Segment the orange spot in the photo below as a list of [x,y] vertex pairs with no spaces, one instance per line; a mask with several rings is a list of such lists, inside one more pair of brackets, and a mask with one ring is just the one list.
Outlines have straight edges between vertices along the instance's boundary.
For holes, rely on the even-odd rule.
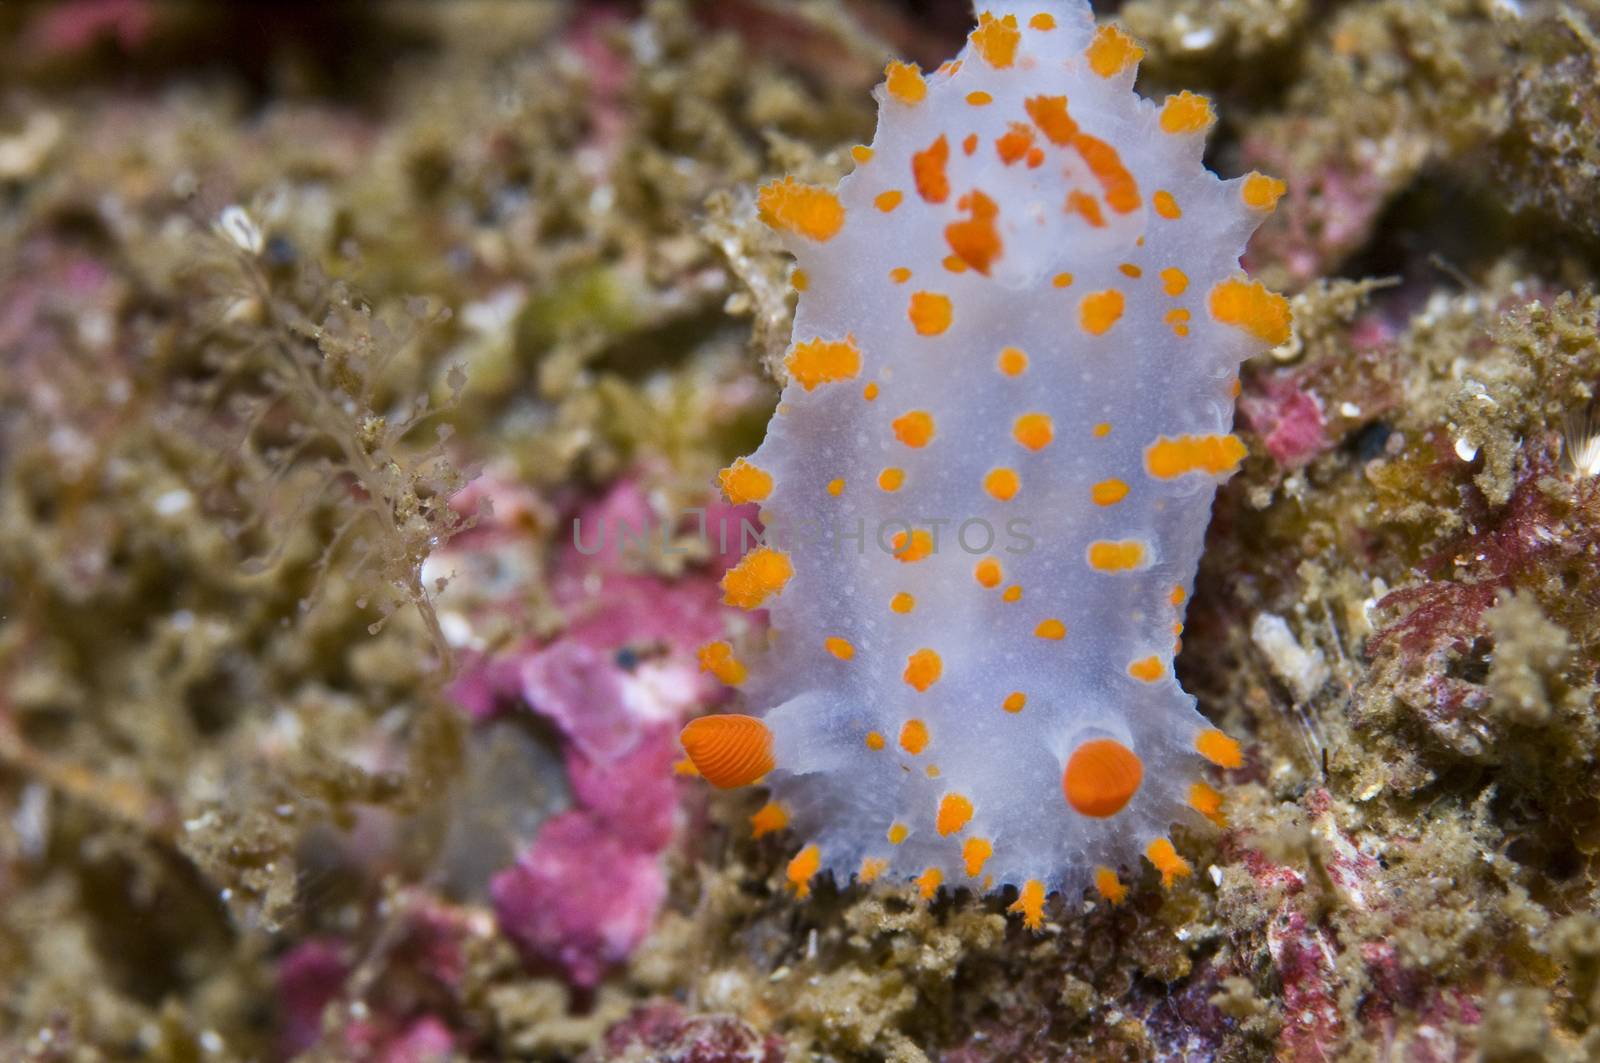
[[935,867],[928,867],[914,880],[921,897],[926,900],[931,900],[936,894],[942,883],[942,871]]
[[1110,434],[1111,428],[1110,422],[1100,422],[1093,426],[1092,433],[1096,438],[1103,438]]
[[820,851],[814,843],[805,847],[787,864],[786,875],[789,884],[795,891],[797,897],[804,899],[810,895],[810,882],[820,869]]
[[791,375],[807,392],[822,384],[852,378],[860,372],[861,352],[851,334],[841,341],[832,341],[818,338],[795,345],[786,356],[785,365]]
[[1242,386],[1238,377],[1234,377],[1230,383],[1230,395],[1234,398],[1238,398],[1242,391]]
[[941,678],[942,671],[942,661],[938,653],[928,648],[921,648],[909,655],[903,675],[904,681],[919,692],[924,692]]
[[1169,600],[1174,607],[1183,606],[1188,594],[1182,586],[1174,586],[1169,596]]
[[979,190],[974,190],[958,200],[958,208],[969,213],[969,218],[948,225],[944,231],[947,242],[955,256],[982,274],[987,276],[994,261],[1002,255],[1002,243],[995,222],[999,209],[992,199]]
[[1034,633],[1036,637],[1047,640],[1056,641],[1063,639],[1066,633],[1066,628],[1063,622],[1055,618],[1050,618],[1040,622],[1036,627]]
[[845,486],[845,481],[841,478],[836,478],[829,481],[826,487],[827,492],[832,496],[837,497],[841,495]]
[[1022,599],[1023,591],[1021,585],[1012,585],[1002,592],[1002,600],[1007,603],[1014,603]]
[[993,102],[993,97],[987,92],[979,90],[968,93],[965,99],[968,104],[972,106],[986,106]]
[[912,170],[915,186],[921,198],[930,203],[942,203],[947,199],[949,192],[949,183],[946,171],[949,154],[949,143],[942,133],[929,147],[914,154],[912,158]]
[[1182,295],[1187,288],[1189,283],[1188,275],[1182,270],[1175,267],[1169,267],[1160,271],[1160,276],[1165,294],[1174,297]]
[[826,638],[824,642],[825,649],[832,655],[841,660],[847,661],[852,659],[855,653],[853,645],[846,639],[836,636]]
[[1014,377],[1019,375],[1027,369],[1028,359],[1024,352],[1014,347],[1005,347],[1000,353],[996,366],[1003,375]]
[[1163,321],[1169,325],[1176,336],[1183,337],[1188,335],[1188,322],[1191,316],[1189,310],[1182,308],[1175,308],[1168,311],[1164,316]]
[[835,236],[844,225],[845,209],[835,194],[826,188],[799,183],[791,176],[769,183],[759,190],[757,204],[759,218],[771,228],[792,233],[819,242],[824,242]]
[[1026,695],[1020,691],[1013,691],[1002,701],[1002,706],[1005,711],[1013,714],[1021,712],[1025,706],[1026,702]]
[[1113,478],[1095,483],[1091,489],[1091,498],[1095,505],[1104,507],[1116,504],[1125,498],[1129,492],[1129,486],[1119,479]]
[[687,777],[699,777],[699,772],[688,757],[683,757],[674,762],[673,768],[674,774]]
[[1034,144],[1035,137],[1032,127],[1022,123],[1014,122],[1009,124],[1007,132],[996,139],[995,144],[997,152],[1003,163],[1009,166],[1023,159]]
[[999,501],[1010,501],[1020,490],[1020,479],[1014,470],[1007,468],[996,468],[989,471],[983,478],[983,488],[990,496]]
[[879,474],[877,480],[878,487],[885,492],[892,493],[897,491],[904,485],[905,477],[904,470],[896,467],[889,467],[882,470]]
[[926,97],[927,91],[926,81],[917,65],[892,60],[886,67],[886,87],[889,95],[894,99],[904,104],[911,105],[918,103]]
[[910,279],[912,275],[912,271],[906,267],[896,267],[890,271],[889,276],[893,283],[900,284],[904,283]]
[[863,399],[868,402],[875,401],[879,394],[880,390],[879,385],[875,382],[870,382],[863,388]]
[[896,822],[891,825],[887,833],[887,839],[891,844],[896,845],[902,844],[909,835],[909,828],[904,824]]
[[1040,31],[1050,31],[1056,29],[1056,23],[1052,15],[1042,12],[1032,16],[1028,24],[1030,28]]
[[1105,221],[1097,200],[1093,197],[1079,190],[1074,190],[1068,194],[1065,208],[1068,213],[1075,213],[1082,217],[1091,227],[1100,228],[1105,226]]
[[1033,147],[1029,149],[1025,158],[1026,164],[1030,169],[1035,169],[1041,166],[1045,160],[1045,156],[1043,150],[1038,147]]
[[713,641],[699,648],[697,658],[701,671],[712,673],[722,683],[732,686],[736,686],[743,682],[747,675],[747,670],[744,664],[734,657],[730,644],[725,641]]
[[1195,436],[1187,435],[1174,438],[1162,437],[1145,449],[1145,466],[1150,475],[1159,479],[1169,479],[1200,470],[1213,475],[1231,473],[1245,457],[1247,450],[1242,441],[1232,434]]
[[1246,176],[1241,186],[1241,199],[1245,204],[1253,209],[1264,211],[1273,211],[1279,200],[1287,191],[1287,185],[1282,181],[1254,171]]
[[1269,290],[1258,281],[1248,282],[1239,278],[1231,278],[1213,287],[1208,298],[1210,313],[1218,321],[1238,327],[1260,340],[1273,345],[1285,343],[1290,337],[1292,317],[1288,302],[1283,296]]
[[979,837],[973,837],[966,840],[962,849],[962,855],[967,875],[977,878],[982,872],[983,866],[992,855],[993,851],[992,843],[987,839]]
[[1080,324],[1084,331],[1094,335],[1101,335],[1107,332],[1120,318],[1123,314],[1125,302],[1123,294],[1115,289],[1108,289],[1085,295],[1079,305]]
[[758,839],[767,834],[781,830],[788,825],[789,819],[787,812],[779,803],[771,800],[750,817],[753,837]]
[[1128,674],[1134,678],[1147,683],[1158,682],[1166,673],[1165,667],[1159,658],[1155,656],[1149,656],[1131,662],[1128,667]]
[[1215,114],[1209,99],[1185,90],[1178,94],[1167,97],[1160,112],[1159,123],[1162,130],[1166,133],[1175,135],[1199,132],[1209,128],[1215,120]]
[[891,599],[890,606],[891,610],[898,614],[908,614],[915,608],[915,597],[908,592],[899,592]]
[[1126,168],[1115,148],[1105,141],[1080,132],[1073,137],[1073,146],[1101,186],[1108,206],[1116,213],[1127,214],[1137,209],[1141,202],[1137,182]]
[[1227,827],[1227,818],[1223,810],[1223,798],[1221,793],[1203,782],[1198,781],[1192,784],[1188,796],[1188,803],[1190,807],[1199,812],[1220,827]]
[[968,264],[957,255],[952,254],[946,256],[941,263],[946,270],[953,273],[965,273],[969,268]]
[[880,751],[886,746],[886,739],[882,733],[875,731],[869,731],[865,737],[864,742],[868,749],[874,751]]
[[970,156],[974,154],[979,143],[979,139],[976,133],[970,133],[963,141],[963,150],[964,154]]
[[720,585],[724,593],[723,603],[746,609],[757,609],[770,596],[781,592],[794,573],[792,564],[786,553],[770,547],[757,547],[749,552],[723,576]]
[[940,800],[936,820],[936,829],[941,836],[947,836],[961,830],[970,820],[975,810],[969,798],[959,793],[946,793]]
[[874,199],[874,205],[882,212],[887,213],[891,212],[899,206],[903,199],[904,193],[896,188],[879,193]]
[[791,275],[791,284],[797,292],[805,292],[809,287],[809,276],[804,270],[796,268]]
[[1097,893],[1112,905],[1118,905],[1126,898],[1127,888],[1122,884],[1113,870],[1104,866],[1100,866],[1095,869],[1094,878],[1094,885]]
[[1217,729],[1208,729],[1200,733],[1195,739],[1195,748],[1208,762],[1225,769],[1237,769],[1243,765],[1242,751],[1238,742]]
[[1124,275],[1134,279],[1139,279],[1142,275],[1142,271],[1139,266],[1131,263],[1124,263],[1119,265],[1118,270]]
[[1054,437],[1053,420],[1045,413],[1031,412],[1020,416],[1014,421],[1012,433],[1017,442],[1028,450],[1037,452],[1050,444]]
[[1040,881],[1031,879],[1026,881],[1020,889],[1018,899],[1006,909],[1011,912],[1018,912],[1023,915],[1024,925],[1029,929],[1037,930],[1042,928],[1042,913],[1045,894],[1044,884]]
[[1077,123],[1070,117],[1066,96],[1036,96],[1026,100],[1024,106],[1027,114],[1049,141],[1060,146],[1068,146],[1078,131]]
[[1182,211],[1176,200],[1171,193],[1165,190],[1158,190],[1152,197],[1152,204],[1157,214],[1166,219],[1175,220],[1182,217]]
[[992,588],[998,585],[1003,577],[1002,567],[997,561],[991,558],[984,558],[977,563],[974,570],[974,576],[978,583],[987,588]]
[[931,779],[939,777],[940,773],[940,769],[935,764],[928,764],[925,770],[927,777]]
[[1161,873],[1163,886],[1169,888],[1177,878],[1189,876],[1192,872],[1192,867],[1188,862],[1178,855],[1171,841],[1163,837],[1151,842],[1146,851],[1146,856]]
[[909,534],[902,532],[897,533],[892,542],[893,555],[903,563],[913,563],[924,559],[933,552],[933,542],[931,534],[923,529],[915,529]]
[[1074,751],[1068,760],[1062,779],[1063,792],[1069,806],[1082,815],[1099,818],[1109,817],[1120,811],[1137,791],[1142,781],[1143,766],[1138,756],[1125,746],[1113,739],[1102,738],[1086,741]]
[[941,334],[949,328],[953,317],[953,309],[951,301],[947,295],[922,291],[912,293],[908,309],[908,316],[918,334],[926,336]]
[[1089,565],[1097,571],[1106,572],[1130,571],[1139,568],[1146,560],[1146,551],[1142,543],[1133,540],[1113,541],[1098,540],[1090,543],[1087,553]]
[[993,67],[1003,69],[1013,65],[1021,35],[1015,15],[1009,14],[998,20],[986,11],[979,15],[979,26],[969,35],[969,39],[986,62]]
[[1110,78],[1138,63],[1145,51],[1118,27],[1113,25],[1105,25],[1098,30],[1085,53],[1091,70],[1102,78]]
[[898,737],[898,743],[903,750],[912,755],[919,755],[926,747],[931,739],[926,723],[919,719],[912,719],[905,722]]
[[735,788],[754,782],[771,771],[774,766],[771,732],[761,720],[742,714],[718,714],[698,718],[689,722],[680,732],[680,741],[688,756],[702,776],[719,789]]
[[721,489],[727,500],[734,505],[765,500],[771,492],[773,480],[770,474],[742,458],[738,458],[728,467],[719,472],[718,478]]
[[863,884],[871,884],[887,870],[889,865],[888,861],[881,858],[864,857],[858,872],[858,879]]
[[874,152],[871,147],[864,145],[855,145],[850,150],[852,158],[857,164],[864,164],[870,161],[874,157]]

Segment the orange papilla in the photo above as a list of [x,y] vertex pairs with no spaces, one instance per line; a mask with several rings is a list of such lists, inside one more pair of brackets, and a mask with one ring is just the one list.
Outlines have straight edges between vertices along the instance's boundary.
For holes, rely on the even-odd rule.
[[1137,755],[1114,739],[1091,739],[1078,747],[1072,754],[1063,773],[1062,784],[1065,797],[1070,807],[1083,815],[1102,818],[1110,816],[1121,810],[1137,791],[1142,780],[1143,766]]
[[1066,96],[1036,96],[1026,100],[1024,106],[1028,115],[1051,142],[1060,146],[1070,145],[1078,130],[1077,123],[1070,117]]
[[1130,213],[1140,206],[1141,200],[1136,181],[1123,164],[1119,154],[1113,146],[1095,137],[1079,132],[1072,137],[1072,145],[1101,186],[1108,206],[1117,213]]
[[775,765],[772,749],[772,733],[761,720],[743,714],[718,714],[697,718],[686,725],[680,735],[680,742],[696,768],[712,785],[724,789],[748,785],[771,771]]
[[995,144],[997,152],[1003,163],[1009,166],[1023,159],[1034,143],[1035,138],[1032,127],[1017,121],[1009,124],[1007,132],[996,139]]
[[961,197],[957,207],[970,213],[968,218],[948,225],[945,229],[945,235],[952,252],[978,272],[987,276],[993,262],[1001,256],[1002,244],[995,222],[1000,207],[982,191],[975,190]]
[[942,203],[948,198],[950,186],[946,170],[950,152],[948,140],[942,133],[929,147],[914,154],[912,158],[912,170],[915,186],[920,197],[931,203]]

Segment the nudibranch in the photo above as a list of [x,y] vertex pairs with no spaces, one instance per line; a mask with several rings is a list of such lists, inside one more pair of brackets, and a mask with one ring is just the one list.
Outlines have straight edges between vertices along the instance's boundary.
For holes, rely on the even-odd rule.
[[909,63],[888,64],[874,143],[854,149],[855,168],[834,190],[784,178],[759,189],[758,213],[793,253],[798,304],[782,399],[761,447],[720,474],[730,501],[759,503],[768,533],[723,579],[727,603],[769,612],[768,646],[706,645],[701,665],[740,690],[747,711],[696,718],[681,735],[692,765],[718,788],[762,783],[772,799],[753,819],[755,833],[788,829],[796,850],[786,876],[802,897],[824,870],[841,882],[896,878],[931,896],[942,886],[1019,890],[1013,909],[1038,928],[1046,894],[1092,888],[1113,904],[1126,895],[1125,874],[1146,858],[1168,884],[1192,871],[1169,837],[1174,823],[1224,820],[1212,769],[1240,766],[1240,745],[1207,722],[1175,679],[1172,666],[1216,488],[1247,453],[1230,429],[1241,361],[1290,337],[1288,302],[1241,273],[1240,254],[1285,187],[1261,173],[1223,181],[1201,163],[1214,106],[1189,91],[1150,101],[1132,91],[1141,47],[1115,25],[1097,26],[1084,0],[994,0],[958,58],[927,75]]

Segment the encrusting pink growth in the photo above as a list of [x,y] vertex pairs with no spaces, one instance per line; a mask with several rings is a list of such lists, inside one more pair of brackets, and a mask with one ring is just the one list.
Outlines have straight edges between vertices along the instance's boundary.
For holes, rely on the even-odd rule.
[[781,179],[760,190],[759,213],[795,254],[799,296],[784,396],[762,447],[721,476],[730,501],[757,500],[772,535],[722,580],[725,603],[770,612],[769,645],[706,649],[705,661],[739,683],[742,713],[702,718],[683,733],[688,756],[715,785],[764,784],[773,798],[756,830],[792,832],[788,886],[804,898],[819,874],[912,882],[925,897],[945,886],[1016,887],[1012,910],[1037,929],[1048,892],[1092,888],[1106,904],[1126,898],[1122,873],[1148,860],[1167,887],[1194,871],[1167,835],[1174,822],[1225,824],[1224,796],[1204,776],[1242,763],[1239,744],[1206,724],[1171,669],[1216,485],[1235,471],[1247,452],[1230,430],[1241,361],[1291,337],[1289,304],[1238,268],[1247,239],[1285,190],[1263,173],[1222,181],[1200,162],[1216,108],[1190,91],[1150,101],[1132,92],[1142,48],[1115,26],[1097,28],[1085,0],[1000,0],[988,5],[960,57],[929,75],[898,61],[887,69],[877,134],[836,189]]

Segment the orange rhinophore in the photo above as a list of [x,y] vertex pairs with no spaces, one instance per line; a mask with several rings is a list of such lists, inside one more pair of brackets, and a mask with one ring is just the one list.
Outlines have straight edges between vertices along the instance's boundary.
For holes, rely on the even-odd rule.
[[719,714],[697,718],[684,727],[680,736],[681,744],[699,773],[717,788],[725,789],[747,785],[765,776],[775,766],[771,732],[761,720],[742,714]]

